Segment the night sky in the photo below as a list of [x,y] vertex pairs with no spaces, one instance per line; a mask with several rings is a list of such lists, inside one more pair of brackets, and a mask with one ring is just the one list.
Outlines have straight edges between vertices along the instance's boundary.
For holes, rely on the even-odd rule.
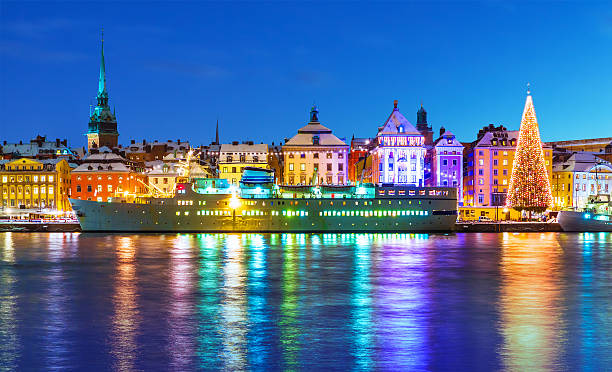
[[116,107],[120,143],[127,144],[130,139],[189,140],[195,145],[207,144],[213,139],[216,119],[220,122],[221,141],[250,140],[272,143],[291,136],[308,121],[311,104],[319,105],[321,122],[343,138],[372,136],[391,111],[396,98],[403,114],[415,125],[418,106],[422,101],[436,134],[441,124],[458,136],[461,141],[473,141],[479,128],[489,123],[502,124],[511,129],[518,129],[525,99],[526,83],[530,82],[543,141],[612,136],[612,5],[608,3],[520,3],[501,1],[488,2],[378,3],[180,3],[168,4],[140,2],[126,3],[103,2],[45,3],[0,1],[0,140],[26,141],[38,134],[68,139],[72,147],[85,146],[89,106],[95,102],[100,54],[100,29],[104,26],[107,80],[111,107]]

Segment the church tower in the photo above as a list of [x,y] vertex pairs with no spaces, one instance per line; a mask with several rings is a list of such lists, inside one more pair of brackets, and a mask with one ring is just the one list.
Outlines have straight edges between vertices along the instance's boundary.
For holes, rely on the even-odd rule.
[[103,33],[102,33],[101,56],[99,79],[99,84],[97,96],[97,104],[94,109],[89,121],[87,136],[88,146],[88,151],[91,151],[91,149],[106,146],[110,148],[117,147],[118,141],[117,121],[114,113],[110,110],[108,94],[106,85],[105,66],[103,43],[104,43]]
[[427,118],[427,113],[421,103],[421,106],[417,113],[417,121],[416,128],[425,138],[425,146],[429,146],[433,144],[433,134],[432,127],[428,125]]

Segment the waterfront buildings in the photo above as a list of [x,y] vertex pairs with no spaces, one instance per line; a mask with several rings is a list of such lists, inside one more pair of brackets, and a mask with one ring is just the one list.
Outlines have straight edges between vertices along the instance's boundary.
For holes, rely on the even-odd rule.
[[612,190],[612,164],[602,160],[592,153],[586,152],[574,152],[556,159],[553,169],[551,186],[555,210],[559,210],[567,207],[584,208],[588,201],[589,197],[602,194],[611,196]]
[[120,152],[124,153],[126,158],[132,161],[141,162],[148,162],[158,160],[163,160],[165,156],[170,154],[183,153],[187,152],[190,148],[189,142],[182,141],[179,139],[176,141],[167,140],[166,142],[158,142],[157,140],[150,142],[144,140],[141,142],[137,142],[133,139],[129,145],[123,147],[119,145]]
[[232,184],[237,185],[241,178],[244,167],[255,167],[268,169],[268,144],[254,144],[252,141],[240,143],[236,141],[230,144],[221,144],[218,166],[219,170],[219,178],[227,179]]
[[39,135],[35,138],[31,139],[28,143],[24,143],[21,141],[18,143],[8,143],[5,140],[0,147],[0,159],[16,159],[21,158],[44,159],[53,159],[57,158],[64,159],[71,161],[77,158],[71,149],[68,148],[67,140],[54,139],[56,141],[50,141],[44,136]]
[[118,196],[125,196],[143,193],[147,192],[146,185],[146,175],[144,167],[137,163],[131,162],[118,154],[111,152],[109,148],[103,147],[99,152],[89,155],[82,164],[72,171],[71,176],[71,197],[74,199],[104,201],[108,201],[111,197]]
[[463,184],[463,146],[450,131],[440,128],[440,137],[432,144],[431,151],[431,169],[430,186],[458,187],[458,201],[460,205],[462,204]]
[[70,174],[71,170],[69,163],[64,159],[40,159],[21,158],[12,160],[3,160],[0,164],[0,186],[2,200],[1,206],[5,208],[32,209],[40,209],[45,208],[66,211],[71,210],[68,198],[71,182]]
[[[464,152],[463,199],[464,205],[475,206],[504,206],[506,202],[506,196],[510,179],[519,131],[509,131],[503,126],[496,126],[490,124],[479,131],[476,140],[467,146]],[[552,179],[552,148],[545,145],[543,147],[546,166],[549,174],[549,179]]]
[[322,125],[319,121],[319,112],[316,106],[313,106],[310,113],[310,122],[305,126],[299,129],[297,134],[287,141],[282,147],[284,163],[283,175],[285,184],[292,185],[324,184],[333,185],[347,184],[348,159],[349,147],[345,142],[334,135],[330,129]]
[[101,56],[99,78],[99,83],[97,97],[97,104],[90,116],[87,134],[87,147],[89,152],[93,148],[98,148],[104,146],[111,148],[117,147],[118,141],[117,121],[114,111],[112,113],[108,103],[109,99],[106,83],[105,63],[103,46],[104,40],[102,36],[101,51]]
[[399,112],[397,99],[391,114],[378,131],[372,151],[372,178],[374,182],[389,184],[424,186],[424,171],[426,150],[425,145],[425,137]]

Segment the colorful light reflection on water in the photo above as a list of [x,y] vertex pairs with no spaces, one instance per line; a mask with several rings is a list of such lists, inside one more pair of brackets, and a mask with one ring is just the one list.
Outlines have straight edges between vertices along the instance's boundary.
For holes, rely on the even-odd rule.
[[612,240],[612,234],[467,234],[445,235],[409,234],[226,234],[130,235],[1,233],[0,238],[0,370],[100,369],[133,370],[271,369],[434,370],[602,370],[612,365]]

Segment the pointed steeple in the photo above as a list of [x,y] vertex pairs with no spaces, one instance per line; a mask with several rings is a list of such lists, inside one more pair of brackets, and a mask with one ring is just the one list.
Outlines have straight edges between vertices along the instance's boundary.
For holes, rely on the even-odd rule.
[[219,123],[217,118],[216,128],[215,143],[215,144],[219,145]]
[[104,31],[102,28],[101,35],[101,58],[100,62],[99,83],[97,96],[98,106],[100,107],[104,107],[108,106],[108,94],[106,86],[105,66],[104,49]]

